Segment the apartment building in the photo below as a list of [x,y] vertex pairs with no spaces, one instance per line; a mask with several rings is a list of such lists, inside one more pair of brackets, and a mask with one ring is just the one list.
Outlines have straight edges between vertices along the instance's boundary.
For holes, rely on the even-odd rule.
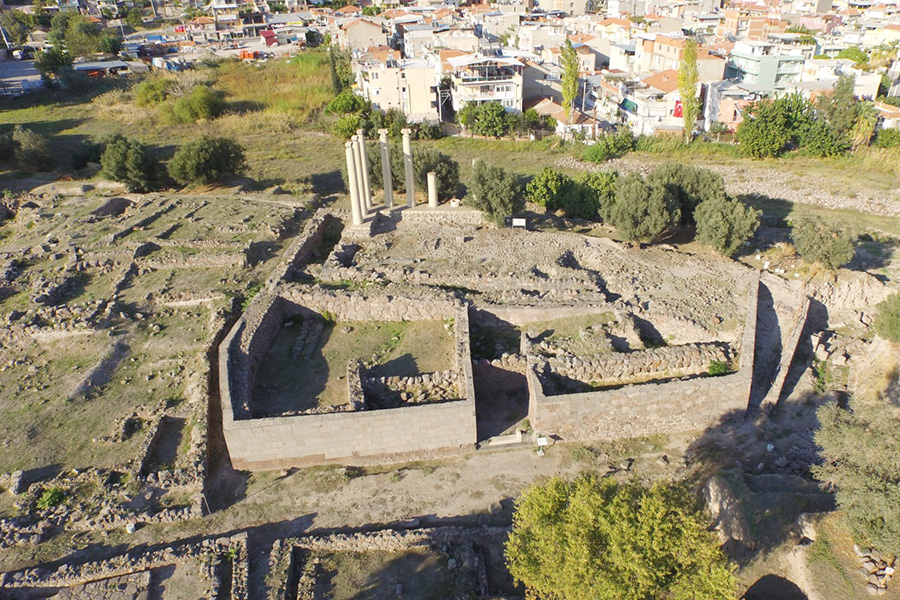
[[400,59],[398,51],[384,47],[366,54],[355,61],[358,92],[376,108],[381,110],[400,109],[410,121],[436,121],[440,119],[437,101],[437,87],[439,80],[439,70],[433,60],[419,59]]
[[774,43],[759,41],[743,41],[736,43],[729,57],[726,70],[726,77],[746,83],[755,85],[757,89],[774,92],[784,90],[788,84],[800,81],[804,63],[806,59],[802,54],[779,54]]
[[523,103],[523,75],[524,65],[518,59],[499,55],[493,56],[477,54],[449,58],[452,102],[453,109],[458,111],[470,103],[500,102],[507,111],[521,111]]

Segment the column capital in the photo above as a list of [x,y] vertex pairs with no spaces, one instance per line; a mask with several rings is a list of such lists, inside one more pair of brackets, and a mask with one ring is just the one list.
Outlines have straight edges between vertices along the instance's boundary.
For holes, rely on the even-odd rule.
[[378,134],[381,136],[387,136],[389,132],[389,130],[385,128],[382,128],[378,129]]
[[409,136],[411,133],[411,129],[407,128],[403,128],[402,130],[401,128],[401,134],[404,136]]

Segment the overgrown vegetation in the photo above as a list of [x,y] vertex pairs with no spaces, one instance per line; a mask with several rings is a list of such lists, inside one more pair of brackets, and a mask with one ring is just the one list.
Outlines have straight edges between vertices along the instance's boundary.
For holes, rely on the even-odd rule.
[[896,293],[890,296],[878,305],[878,313],[875,319],[874,326],[879,335],[895,343],[900,343],[900,294]]
[[488,217],[496,224],[501,225],[506,218],[521,210],[524,206],[524,199],[520,185],[516,176],[502,168],[479,160],[473,168],[469,183],[467,200],[469,204],[485,212]]
[[635,484],[619,484],[590,477],[582,477],[570,483],[556,477],[545,484],[529,487],[517,501],[512,532],[505,548],[509,572],[536,597],[571,599],[579,598],[648,600],[662,598],[681,600],[701,598],[708,600],[735,598],[735,582],[730,565],[706,525],[694,498],[683,488],[659,483],[648,489]]
[[193,183],[198,184],[209,183],[242,174],[246,168],[245,156],[243,147],[230,139],[205,136],[184,145],[175,153],[168,166],[169,173],[175,180],[183,184]]
[[900,421],[893,407],[875,402],[863,402],[851,397],[846,410],[833,401],[824,405],[816,412],[820,426],[815,435],[816,444],[821,448],[823,463],[813,467],[813,474],[827,486],[835,489],[838,507],[846,514],[847,521],[858,543],[865,548],[873,547],[887,556],[900,556],[900,463],[893,459],[900,454],[900,438],[896,434]]
[[158,160],[150,154],[145,146],[136,141],[120,136],[115,136],[105,142],[100,161],[102,174],[112,180],[125,183],[130,191],[139,192],[146,192],[157,188],[160,182],[162,170]]
[[854,255],[854,237],[848,229],[831,227],[821,220],[814,218],[807,218],[794,225],[791,235],[798,252],[803,259],[818,263],[830,269],[836,269],[849,263]]

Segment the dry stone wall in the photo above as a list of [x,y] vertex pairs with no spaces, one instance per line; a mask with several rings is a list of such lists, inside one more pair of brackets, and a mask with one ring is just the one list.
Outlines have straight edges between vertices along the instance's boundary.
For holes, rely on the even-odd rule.
[[544,373],[550,373],[600,386],[607,385],[617,385],[642,380],[691,376],[706,373],[712,361],[727,362],[731,357],[728,347],[724,344],[714,343],[712,344],[692,344],[625,353],[616,353],[598,356],[574,356],[550,357],[544,363]]
[[[413,298],[388,295],[364,295],[287,286],[276,296],[267,295],[256,298],[222,343],[219,356],[220,388],[223,410],[223,427],[233,465],[236,469],[269,469],[335,462],[353,464],[377,457],[384,461],[412,459],[473,449],[476,441],[474,389],[469,341],[468,308],[450,297],[432,293]],[[285,319],[301,316],[307,318],[326,312],[339,320],[390,321],[454,318],[455,340],[455,370],[463,400],[421,404],[381,410],[364,410],[250,419],[251,394],[257,366],[264,356],[275,334]]]
[[548,396],[541,380],[539,362],[532,360],[525,372],[529,393],[529,420],[537,433],[557,435],[566,440],[589,440],[634,437],[660,433],[664,434],[705,428],[732,414],[742,414],[748,407],[754,357],[758,287],[758,281],[752,285],[748,300],[747,319],[744,326],[739,349],[739,368],[736,373],[715,377],[703,377],[659,383],[647,383],[591,392]]

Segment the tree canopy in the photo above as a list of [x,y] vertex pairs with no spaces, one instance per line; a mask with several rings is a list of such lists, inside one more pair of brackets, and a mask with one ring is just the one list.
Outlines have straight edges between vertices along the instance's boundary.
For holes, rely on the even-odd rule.
[[516,503],[512,531],[506,546],[507,565],[513,577],[541,597],[559,600],[579,600],[589,598],[597,600],[656,600],[662,598],[669,600],[729,600],[735,597],[735,581],[731,566],[706,527],[694,500],[683,488],[659,484],[647,489],[635,484],[616,484],[606,479],[582,477],[571,483],[556,477],[546,483],[528,488]]
[[701,104],[697,91],[697,86],[699,79],[698,65],[697,61],[698,55],[698,46],[696,40],[688,38],[685,43],[678,71],[678,86],[680,99],[682,104],[684,128],[683,127],[685,141],[690,141],[693,137],[693,129],[700,112]]
[[517,176],[500,167],[478,160],[473,167],[468,187],[467,203],[485,212],[490,219],[496,224],[502,224],[505,218],[521,210],[524,206],[524,202]]

